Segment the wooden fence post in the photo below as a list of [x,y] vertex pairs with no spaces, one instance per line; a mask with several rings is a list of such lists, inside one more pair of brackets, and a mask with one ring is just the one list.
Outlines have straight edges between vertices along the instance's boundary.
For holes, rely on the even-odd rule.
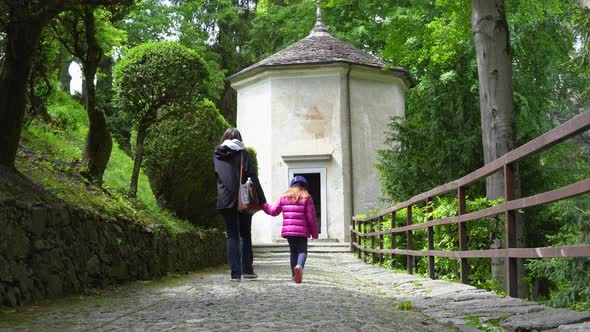
[[[380,234],[379,237],[379,249],[382,250],[383,250],[384,245],[383,242],[383,234]],[[383,228],[383,216],[381,216],[382,217],[379,217],[378,225],[378,229],[380,232]],[[384,257],[383,253],[379,253],[379,263],[382,265],[384,262]]]
[[[392,214],[391,229],[395,229],[396,227],[396,211],[393,211]],[[395,234],[396,233],[391,233],[391,249],[396,249]],[[395,255],[393,252],[391,255],[391,263],[392,269],[395,268]]]
[[[364,249],[363,254],[363,258],[366,263],[370,262],[368,257],[369,253],[366,249],[368,248],[369,244],[368,245],[369,240],[367,237],[367,236],[362,237],[364,238],[363,249]],[[367,233],[367,231],[368,221],[365,221],[364,224],[363,229],[363,233]]]
[[[406,233],[407,239],[407,250],[413,250],[413,241],[412,230],[408,230]],[[408,274],[413,274],[413,256],[411,255],[407,255],[407,270]],[[412,225],[412,205],[407,206],[407,226]]]
[[[468,243],[467,234],[467,226],[465,222],[461,222],[459,225],[459,251],[468,251],[467,241]],[[466,206],[465,187],[458,187],[458,215],[462,215],[466,213]],[[469,265],[468,264],[467,258],[460,258],[460,278],[462,283],[468,284]]]
[[[508,295],[512,297],[518,297],[518,285],[517,262],[517,258],[511,257],[507,257],[507,277]],[[506,247],[508,249],[517,247],[516,244],[516,211],[512,210],[513,211],[505,211],[505,221]],[[506,203],[514,199],[514,168],[513,164],[506,164],[504,167],[504,194]]]
[[[370,232],[374,232],[375,230],[374,223],[374,219],[371,219],[370,222]],[[371,249],[374,249],[375,247],[375,235],[371,235]],[[373,265],[376,261],[376,255],[373,251],[371,254],[372,261]]]
[[[428,262],[429,276],[431,279],[435,279],[435,255],[428,255]],[[432,226],[427,228],[427,232],[428,250],[434,250],[434,231]],[[432,200],[429,196],[426,201],[427,207],[427,212],[429,215],[427,219],[430,221],[434,219],[432,214],[433,210],[432,204]]]
[[[361,259],[362,247],[361,245],[362,239],[361,235],[356,237],[358,243],[357,243],[359,247],[357,249],[357,256],[360,260]],[[357,224],[357,231],[360,232],[361,232],[361,227],[362,221],[358,221]]]
[[354,245],[356,240],[355,227],[355,221],[356,220],[352,219],[351,224],[351,251],[354,256],[355,251],[355,247]]

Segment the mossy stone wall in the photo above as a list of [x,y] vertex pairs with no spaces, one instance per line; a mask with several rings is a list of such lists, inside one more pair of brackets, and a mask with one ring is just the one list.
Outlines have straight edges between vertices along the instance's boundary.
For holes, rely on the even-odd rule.
[[188,272],[202,267],[218,265],[226,262],[225,236],[222,230],[209,230],[173,234],[162,226],[145,227],[124,219],[108,219],[68,205],[60,204],[49,205],[36,203],[32,204],[9,199],[0,200],[0,305],[20,305],[43,299],[84,292],[85,290],[133,280],[147,279],[162,276],[168,272]]

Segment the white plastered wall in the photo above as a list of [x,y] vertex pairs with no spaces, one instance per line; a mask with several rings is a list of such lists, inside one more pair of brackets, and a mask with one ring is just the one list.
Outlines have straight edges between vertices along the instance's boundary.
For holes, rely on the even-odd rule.
[[[257,151],[257,155],[259,172],[259,178],[268,201],[270,197],[268,189],[272,187],[272,183],[270,155],[271,155],[269,142],[271,135],[270,81],[266,80],[259,80],[257,81],[252,81],[236,89],[238,93],[238,98],[237,127],[241,134],[246,146],[252,147]],[[271,234],[267,227],[271,224],[271,218],[263,212],[258,212],[253,216],[252,225],[252,231],[253,239],[257,242],[268,243],[272,241]]]
[[[317,66],[309,69],[287,69],[273,71],[271,100],[272,118],[272,147],[273,177],[278,180],[273,185],[271,197],[275,202],[288,187],[289,179],[288,174],[289,168],[326,168],[326,201],[321,203],[326,212],[327,235],[322,233],[322,237],[334,238],[344,240],[343,228],[344,212],[344,180],[342,171],[343,155],[342,129],[340,118],[343,106],[341,100],[341,79],[343,66]],[[284,160],[288,156],[307,156],[312,160]],[[316,160],[319,155],[330,155],[328,160]],[[274,240],[279,238],[281,232],[273,232]]]
[[353,180],[354,214],[365,213],[369,210],[383,207],[378,204],[381,194],[378,173],[374,165],[377,161],[377,151],[385,148],[385,135],[392,116],[404,117],[405,113],[405,93],[407,89],[402,80],[390,74],[386,74],[376,69],[353,66],[350,76],[351,104],[352,122]]

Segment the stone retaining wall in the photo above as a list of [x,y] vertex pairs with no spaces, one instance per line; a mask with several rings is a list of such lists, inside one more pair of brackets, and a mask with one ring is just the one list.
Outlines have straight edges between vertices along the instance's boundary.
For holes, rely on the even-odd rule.
[[185,272],[208,266],[224,263],[226,259],[225,236],[221,229],[173,234],[162,226],[145,227],[124,219],[109,219],[66,205],[27,204],[14,200],[0,200],[0,305],[21,305],[37,300],[79,293],[89,289],[134,280],[158,277],[170,272]]

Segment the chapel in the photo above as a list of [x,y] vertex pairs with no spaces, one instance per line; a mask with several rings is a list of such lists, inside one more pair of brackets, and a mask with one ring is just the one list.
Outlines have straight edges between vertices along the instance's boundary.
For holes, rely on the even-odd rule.
[[[350,240],[349,228],[352,216],[375,208],[381,194],[377,171],[374,166],[377,160],[377,151],[385,147],[385,134],[392,116],[405,116],[405,93],[416,84],[407,69],[389,66],[382,60],[332,36],[323,22],[321,12],[318,6],[316,23],[308,36],[263,60],[228,77],[231,87],[237,91],[237,127],[241,132],[245,145],[253,147],[257,152],[260,181],[269,203],[275,203],[288,188],[290,179],[295,175],[305,176],[310,185],[310,193],[314,200],[321,239],[344,242]],[[281,219],[258,212],[253,217],[252,234],[254,243],[272,243],[280,239]]]

